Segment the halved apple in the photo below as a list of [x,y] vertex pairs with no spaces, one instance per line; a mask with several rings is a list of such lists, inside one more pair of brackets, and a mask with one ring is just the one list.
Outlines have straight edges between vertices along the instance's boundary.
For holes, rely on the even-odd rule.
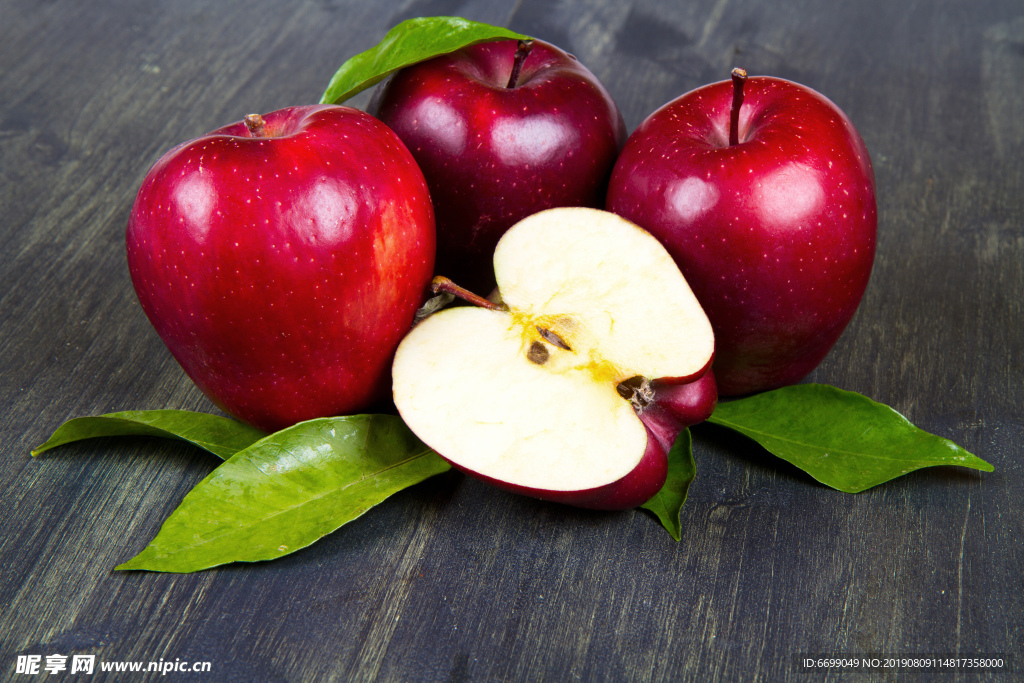
[[412,431],[457,468],[506,489],[544,499],[597,509],[626,509],[644,503],[665,484],[667,452],[680,429],[709,415],[717,397],[713,378],[708,374],[715,347],[710,323],[671,256],[649,233],[612,213],[586,208],[557,208],[535,214],[514,225],[497,244],[494,262],[500,305],[467,296],[484,306],[447,308],[424,319],[399,345],[393,365],[394,399],[399,412]]

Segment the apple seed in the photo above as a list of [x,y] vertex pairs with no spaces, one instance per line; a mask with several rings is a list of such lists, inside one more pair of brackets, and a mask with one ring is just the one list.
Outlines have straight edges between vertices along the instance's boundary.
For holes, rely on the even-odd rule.
[[568,351],[572,351],[571,347],[558,335],[551,330],[536,326],[536,328],[540,335],[547,341],[553,345]]
[[527,359],[532,362],[538,365],[542,365],[546,363],[549,357],[549,353],[546,347],[539,341],[534,341],[531,345],[527,354]]

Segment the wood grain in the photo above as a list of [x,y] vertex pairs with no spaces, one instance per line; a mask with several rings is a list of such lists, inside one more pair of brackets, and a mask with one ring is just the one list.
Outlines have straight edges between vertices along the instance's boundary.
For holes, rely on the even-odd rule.
[[[5,0],[0,9],[0,403],[4,459],[0,463],[0,678],[30,679],[14,673],[17,654],[96,654],[99,660],[210,660],[214,674],[176,675],[179,680],[270,681],[351,680],[413,681],[530,680],[799,681],[844,679],[797,672],[794,654],[997,653],[1021,659],[1024,639],[1024,487],[1018,462],[1024,459],[1024,94],[1024,9],[1015,0],[925,0],[920,3],[721,0],[672,3],[649,0],[421,0],[394,4],[357,0],[138,3]],[[124,262],[123,232],[133,197],[147,168],[170,146],[250,113],[315,101],[342,60],[374,44],[401,18],[449,13],[498,24],[554,42],[577,55],[607,84],[632,130],[653,109],[694,87],[727,77],[732,66],[797,80],[826,94],[851,116],[871,151],[879,187],[879,252],[867,295],[850,328],[811,379],[866,393],[996,465],[995,473],[924,470],[855,496],[828,490],[749,443],[710,426],[694,430],[698,474],[683,515],[684,540],[676,544],[646,512],[594,513],[514,497],[450,473],[403,492],[327,539],[278,561],[178,575],[110,571],[143,548],[184,495],[216,465],[216,459],[186,445],[147,438],[103,439],[72,445],[32,460],[27,453],[67,418],[126,409],[175,408],[215,411],[170,357],[137,305]],[[940,680],[1013,680],[1012,676],[958,672]],[[860,674],[855,680],[897,680]]]

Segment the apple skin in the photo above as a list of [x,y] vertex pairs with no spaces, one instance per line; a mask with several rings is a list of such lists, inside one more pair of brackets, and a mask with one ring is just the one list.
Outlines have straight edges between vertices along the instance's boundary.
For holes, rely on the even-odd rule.
[[713,370],[709,369],[697,379],[683,384],[669,384],[653,383],[654,400],[644,408],[641,417],[650,434],[656,438],[667,453],[682,430],[690,426],[704,422],[711,416],[717,404],[718,395],[716,378]]
[[544,209],[563,206],[602,207],[611,169],[626,138],[625,124],[618,108],[599,80],[574,57],[549,44],[535,41],[514,88],[507,88],[518,44],[512,39],[474,45],[398,71],[376,94],[368,109],[396,132],[414,155],[428,181],[436,212],[438,241],[437,271],[470,290],[486,293],[495,287],[491,257],[501,235],[519,220]]
[[647,229],[667,247],[711,320],[716,340],[715,376],[721,396],[740,395],[794,384],[813,370],[827,354],[853,316],[867,286],[875,254],[877,221],[875,181],[868,151],[852,123],[836,105],[809,88],[779,78],[757,77],[746,80],[739,122],[739,145],[728,146],[733,82],[714,83],[682,95],[650,115],[629,138],[615,166],[608,190],[607,208]]
[[213,402],[229,414],[263,430],[274,431],[306,419],[364,411],[389,395],[391,360],[427,290],[433,270],[435,235],[432,207],[423,175],[400,140],[378,120],[358,110],[336,106],[305,106],[279,110],[264,116],[266,137],[255,137],[242,121],[173,148],[146,175],[133,206],[126,231],[127,259],[131,278],[144,312],[185,372]]

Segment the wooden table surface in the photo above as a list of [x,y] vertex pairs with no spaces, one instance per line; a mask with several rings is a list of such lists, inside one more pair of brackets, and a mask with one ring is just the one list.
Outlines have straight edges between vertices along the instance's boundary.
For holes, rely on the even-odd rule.
[[[802,654],[999,654],[1024,672],[1024,476],[1024,87],[1024,7],[1019,0],[856,1],[702,0],[684,3],[647,0],[423,0],[394,3],[366,0],[174,2],[0,0],[0,517],[0,678],[34,680],[15,673],[17,655],[95,654],[98,661],[210,661],[211,674],[169,673],[167,680],[242,681],[634,681],[838,680],[845,676],[800,673],[793,659]],[[827,489],[752,444],[706,428],[694,430],[698,475],[683,513],[684,538],[678,544],[645,512],[594,513],[505,494],[451,472],[400,493],[345,528],[282,560],[176,575],[111,570],[144,548],[185,494],[217,464],[217,459],[183,443],[144,438],[98,439],[30,459],[29,452],[67,418],[127,409],[174,408],[215,411],[176,364],[142,314],[129,281],[122,242],[130,205],[147,168],[172,145],[255,112],[316,101],[341,61],[374,44],[402,18],[447,13],[498,24],[554,42],[574,53],[601,78],[620,105],[630,131],[654,108],[696,86],[726,78],[732,66],[797,80],[826,94],[854,120],[871,152],[878,183],[880,248],[863,306],[836,347],[810,379],[860,392],[896,408],[921,427],[955,441],[997,467],[991,474],[945,468],[920,471],[855,496]],[[913,680],[1010,680],[1014,676],[960,671]],[[849,680],[896,680],[891,673],[846,675]],[[96,672],[91,680],[128,680]]]

